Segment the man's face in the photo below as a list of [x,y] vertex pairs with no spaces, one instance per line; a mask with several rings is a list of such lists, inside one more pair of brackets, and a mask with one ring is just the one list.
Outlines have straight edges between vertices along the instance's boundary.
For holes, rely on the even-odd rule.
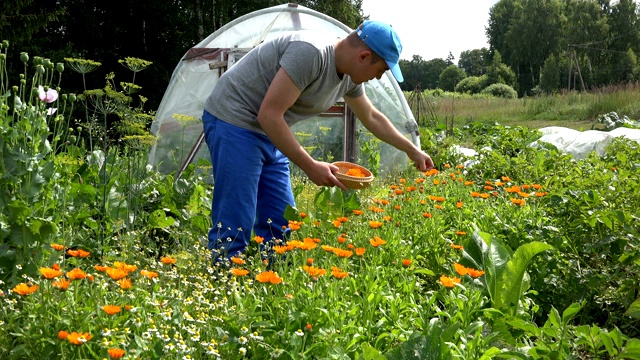
[[353,81],[358,84],[369,81],[373,79],[380,79],[389,68],[385,61],[381,60],[375,62],[371,59],[373,59],[373,55],[370,54],[361,60],[361,65],[358,70],[358,74],[351,77]]

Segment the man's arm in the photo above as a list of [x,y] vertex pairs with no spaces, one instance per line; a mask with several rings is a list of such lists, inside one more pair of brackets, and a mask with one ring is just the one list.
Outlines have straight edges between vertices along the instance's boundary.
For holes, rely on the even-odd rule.
[[338,167],[325,162],[320,162],[313,159],[299,143],[284,119],[284,114],[297,100],[301,92],[282,67],[277,73],[269,87],[260,108],[257,119],[260,125],[275,146],[291,161],[303,170],[314,183],[320,186],[337,186],[346,191],[348,189],[332,174],[338,171]]
[[399,132],[385,115],[375,108],[366,95],[364,94],[355,98],[345,96],[345,100],[354,113],[367,129],[378,138],[387,143],[406,153],[411,160],[415,162],[417,169],[421,171],[427,171],[435,166],[429,155],[424,152]]

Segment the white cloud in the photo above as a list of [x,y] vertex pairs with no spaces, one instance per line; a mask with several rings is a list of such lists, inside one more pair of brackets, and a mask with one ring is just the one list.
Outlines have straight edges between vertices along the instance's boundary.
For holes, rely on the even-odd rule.
[[403,52],[401,58],[411,60],[414,55],[419,55],[425,60],[430,60],[436,58],[446,59],[450,51],[454,55],[456,64],[462,51],[488,47],[485,29],[488,23],[489,10],[499,0],[363,0],[362,8],[365,16],[369,15],[371,20],[377,20],[389,23],[395,28],[403,44]]

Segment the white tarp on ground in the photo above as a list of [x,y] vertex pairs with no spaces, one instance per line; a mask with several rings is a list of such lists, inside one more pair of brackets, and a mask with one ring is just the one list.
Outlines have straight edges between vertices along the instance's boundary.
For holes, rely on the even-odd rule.
[[[535,148],[539,147],[541,142],[549,143],[557,148],[561,152],[570,154],[577,159],[585,159],[590,152],[594,151],[599,155],[603,155],[606,148],[613,139],[617,137],[623,137],[640,143],[640,129],[634,129],[623,127],[619,127],[610,131],[590,130],[582,131],[564,127],[552,126],[539,129],[543,136],[529,145]],[[469,158],[473,158],[479,153],[473,149],[465,148],[454,145],[454,151],[463,156]],[[465,165],[470,166],[476,162],[475,160],[469,160]]]
[[611,131],[590,130],[584,131],[580,131],[568,128],[555,126],[538,129],[543,134],[541,138],[531,144],[532,147],[538,147],[540,142],[545,142],[553,145],[557,147],[559,151],[573,155],[577,159],[584,159],[590,152],[594,151],[599,155],[603,155],[606,148],[613,139],[617,137],[623,137],[640,142],[640,129],[634,129],[622,127],[617,128]]

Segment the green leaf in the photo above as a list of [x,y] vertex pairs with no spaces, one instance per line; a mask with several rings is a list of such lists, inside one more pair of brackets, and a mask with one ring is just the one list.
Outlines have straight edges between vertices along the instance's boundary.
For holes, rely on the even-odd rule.
[[501,299],[504,306],[508,307],[513,306],[514,313],[517,308],[521,296],[524,290],[523,287],[526,269],[533,257],[541,252],[553,249],[552,246],[542,242],[535,241],[520,246],[514,254],[512,259],[507,262],[506,269],[502,274],[500,280],[503,291]]
[[370,344],[366,343],[365,343],[361,345],[363,352],[358,359],[363,360],[385,360],[386,358],[377,349],[373,348]]
[[638,339],[630,339],[626,344],[624,349],[621,352],[619,357],[623,359],[636,359],[636,360],[640,359],[640,340]]
[[148,223],[151,228],[165,229],[171,226],[175,223],[175,219],[171,217],[167,217],[164,210],[158,209],[153,212],[149,215],[149,219]]
[[582,309],[583,305],[578,303],[573,303],[566,309],[565,310],[562,315],[562,322],[563,326],[567,326],[571,319]]
[[633,302],[624,314],[624,315],[629,316],[636,319],[640,319],[640,297]]

